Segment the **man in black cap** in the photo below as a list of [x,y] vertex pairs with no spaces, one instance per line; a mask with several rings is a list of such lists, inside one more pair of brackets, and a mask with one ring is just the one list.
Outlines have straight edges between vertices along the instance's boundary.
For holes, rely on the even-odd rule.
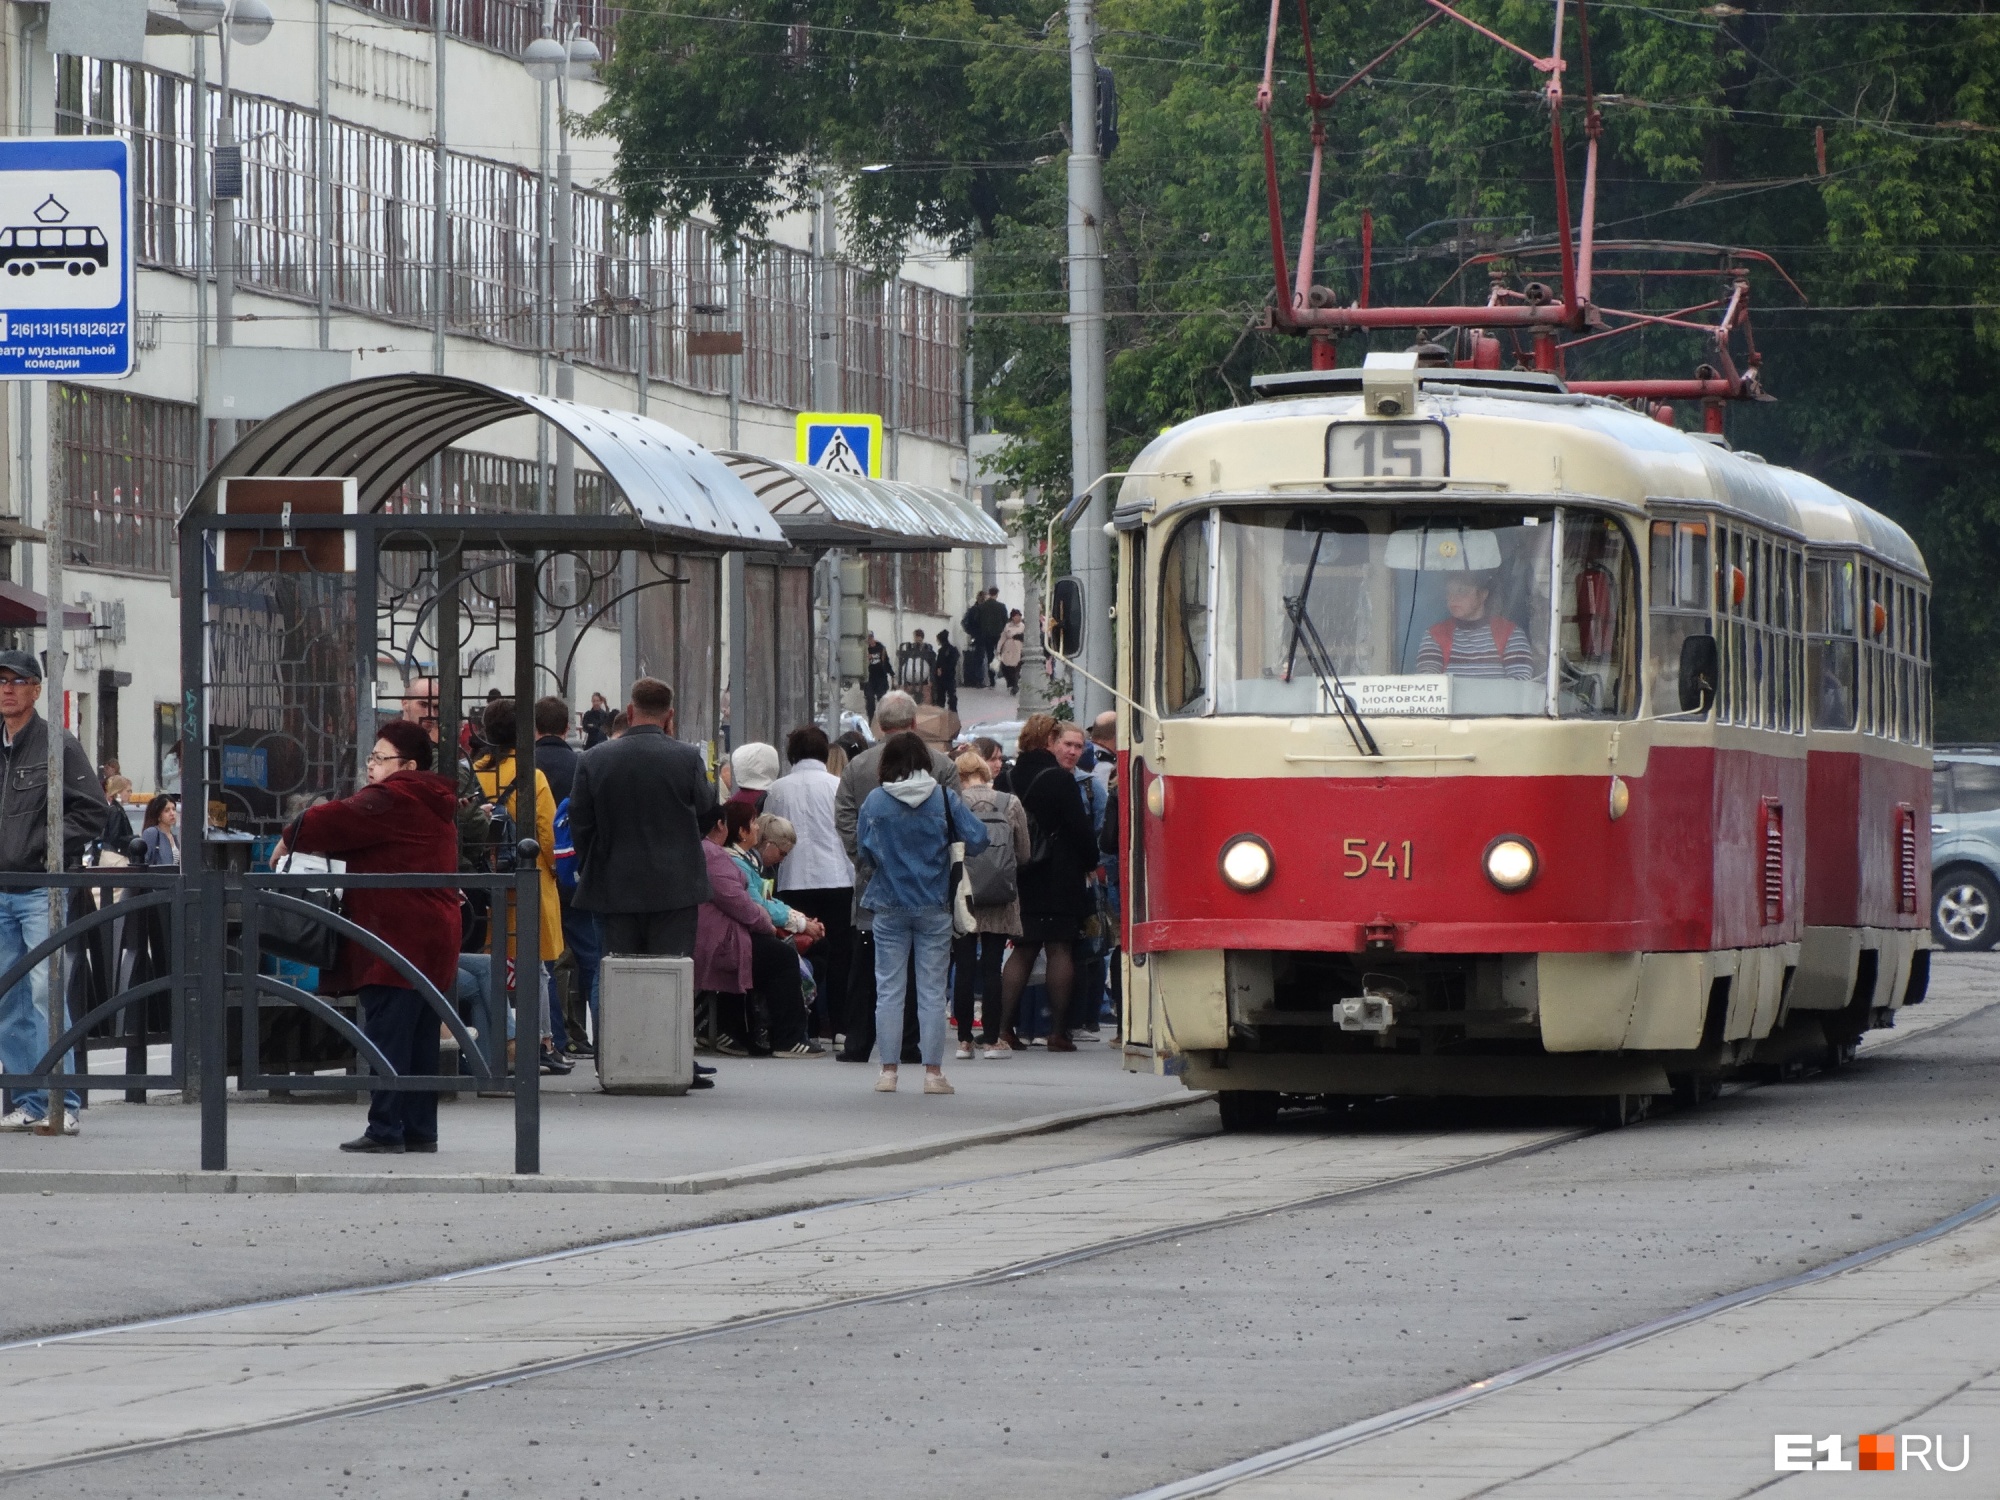
[[[34,654],[21,651],[0,651],[0,781],[0,871],[44,873],[48,870],[48,725],[35,709],[42,691],[42,668]],[[31,1072],[47,1050],[49,1038],[49,966],[45,960],[0,997],[0,1072]],[[87,845],[105,829],[109,807],[96,774],[79,742],[63,731],[63,868],[76,868]],[[50,935],[50,891],[45,888],[0,888],[0,971],[6,970]],[[46,1090],[14,1091],[9,1109],[0,1119],[0,1131],[28,1131],[40,1126],[51,1111]],[[78,1133],[79,1095],[68,1090],[61,1126],[64,1134]]]

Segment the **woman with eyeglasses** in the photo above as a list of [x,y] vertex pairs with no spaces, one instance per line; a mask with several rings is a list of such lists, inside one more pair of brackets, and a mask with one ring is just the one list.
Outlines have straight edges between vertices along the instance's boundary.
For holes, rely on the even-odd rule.
[[[383,724],[367,762],[367,784],[350,797],[327,801],[304,811],[275,848],[274,863],[292,851],[339,857],[354,874],[433,872],[454,879],[458,869],[455,785],[432,771],[434,751],[428,734],[414,721],[396,720]],[[358,992],[363,1030],[399,1076],[437,1075],[440,1065],[440,1017],[401,969],[355,942],[345,943],[327,990],[331,993]],[[350,920],[378,937],[448,997],[456,990],[460,926],[458,890],[450,884],[416,889],[348,889],[343,911]],[[437,1151],[437,1095],[433,1092],[374,1092],[365,1133],[340,1149],[368,1154]]]

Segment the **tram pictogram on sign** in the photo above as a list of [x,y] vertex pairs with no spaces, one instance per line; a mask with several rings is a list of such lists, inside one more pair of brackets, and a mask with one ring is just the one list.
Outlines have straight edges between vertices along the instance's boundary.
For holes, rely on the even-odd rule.
[[119,377],[131,372],[133,293],[129,143],[116,137],[0,140],[0,379]]

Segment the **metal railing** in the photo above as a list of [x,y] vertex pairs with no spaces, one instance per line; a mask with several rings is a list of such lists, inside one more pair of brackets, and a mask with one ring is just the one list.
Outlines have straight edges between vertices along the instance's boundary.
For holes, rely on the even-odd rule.
[[[534,842],[522,842],[519,869],[511,873],[332,874],[122,869],[0,873],[0,891],[115,891],[127,894],[75,916],[0,972],[0,995],[61,953],[49,1000],[67,1023],[27,1072],[0,1074],[0,1088],[50,1091],[49,1115],[59,1123],[63,1106],[57,1092],[118,1089],[141,1101],[148,1091],[177,1089],[199,1100],[201,1168],[228,1168],[228,1081],[233,1072],[240,1090],[334,1093],[504,1091],[514,1098],[515,1172],[539,1173],[539,876]],[[275,912],[306,916],[390,966],[454,1037],[465,1072],[401,1075],[344,1007],[264,969],[266,919]],[[442,889],[487,893],[492,902],[484,1031],[476,1037],[451,998],[378,935],[296,893],[328,889]],[[353,1071],[266,1072],[261,1043],[264,1015],[274,1004],[313,1016],[354,1049]],[[114,976],[101,997],[87,989],[80,1005],[70,976],[85,971],[119,921],[155,920],[164,922],[165,971],[121,985],[123,942],[110,945]],[[93,1073],[82,1060],[93,1047],[126,1050],[125,1072]],[[162,996],[168,1001],[169,1025],[164,1035],[147,1028],[143,1010]],[[167,1072],[148,1071],[147,1049],[164,1041],[170,1048]],[[506,1070],[506,1017],[520,1016],[513,1069]],[[232,1069],[229,1027],[235,1014],[240,1059]],[[515,951],[509,967],[509,906]]]

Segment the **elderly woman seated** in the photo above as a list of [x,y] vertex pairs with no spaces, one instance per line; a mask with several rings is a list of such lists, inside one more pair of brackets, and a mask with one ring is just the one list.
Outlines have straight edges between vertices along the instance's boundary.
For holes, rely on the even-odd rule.
[[745,996],[748,1003],[724,1021],[713,1045],[723,1055],[801,1058],[823,1054],[823,1049],[807,1039],[799,951],[782,933],[811,937],[818,925],[769,896],[757,853],[760,843],[758,813],[741,801],[712,809],[703,847],[713,896],[700,908],[695,956],[695,986],[722,996]]

